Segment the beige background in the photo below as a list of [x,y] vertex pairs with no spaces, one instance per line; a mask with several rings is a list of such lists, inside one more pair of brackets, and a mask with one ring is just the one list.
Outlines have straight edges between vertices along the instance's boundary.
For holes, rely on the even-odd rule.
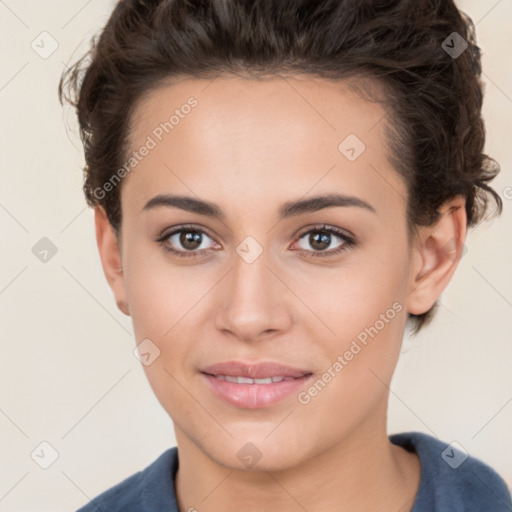
[[[2,160],[0,198],[0,223],[4,249],[0,271],[1,352],[0,357],[0,511],[70,511],[146,465],[175,443],[172,424],[151,391],[138,360],[131,354],[134,346],[130,319],[118,311],[104,277],[95,245],[92,211],[86,208],[81,189],[82,148],[76,131],[67,134],[65,123],[75,126],[71,110],[62,110],[57,99],[57,83],[64,64],[81,54],[91,36],[105,23],[113,2],[90,0],[47,1],[7,0],[0,2],[0,31],[4,53],[0,82]],[[405,339],[403,353],[391,388],[389,432],[420,430],[437,436],[448,443],[456,440],[470,453],[492,465],[512,487],[512,330],[512,187],[511,145],[512,87],[510,52],[512,45],[512,0],[465,0],[458,3],[475,21],[483,58],[486,85],[485,110],[488,137],[487,152],[502,164],[502,173],[494,185],[505,201],[503,217],[478,227],[468,236],[468,249],[455,278],[443,298],[443,305],[434,324],[414,340]],[[30,456],[46,440],[59,453],[55,463],[43,470]],[[44,60],[30,45],[45,30],[59,43],[56,51]],[[31,249],[42,237],[48,237],[59,250],[47,263],[40,262]]]

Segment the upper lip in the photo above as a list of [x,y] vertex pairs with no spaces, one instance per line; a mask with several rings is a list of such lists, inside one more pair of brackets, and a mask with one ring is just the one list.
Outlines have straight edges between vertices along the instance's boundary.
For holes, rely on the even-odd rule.
[[283,365],[278,363],[270,362],[264,362],[253,364],[234,361],[228,361],[214,364],[204,368],[201,372],[212,375],[224,375],[257,379],[267,378],[277,376],[299,378],[311,374],[310,371]]

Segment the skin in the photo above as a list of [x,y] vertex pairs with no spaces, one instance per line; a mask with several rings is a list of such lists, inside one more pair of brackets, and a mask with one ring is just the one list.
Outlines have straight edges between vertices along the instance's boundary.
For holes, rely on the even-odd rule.
[[[199,103],[124,179],[121,190],[122,226],[118,239],[100,206],[95,209],[97,241],[103,268],[119,308],[132,319],[137,344],[148,337],[160,350],[160,356],[144,369],[157,398],[174,422],[180,465],[175,485],[180,509],[214,512],[280,510],[317,512],[329,510],[410,510],[420,482],[420,465],[417,456],[391,444],[386,434],[386,414],[390,382],[397,362],[408,313],[426,313],[449,283],[460,257],[446,257],[445,245],[456,238],[463,242],[467,231],[463,197],[455,197],[444,205],[438,223],[419,228],[413,239],[406,237],[406,186],[389,163],[384,135],[385,111],[379,103],[367,101],[341,83],[297,75],[260,81],[225,75],[214,80],[183,79],[147,94],[132,116],[130,144],[135,151],[153,130],[192,95]],[[311,371],[315,382],[350,346],[359,333],[377,321],[397,301],[403,308],[307,405],[300,404],[295,394],[272,406],[255,410],[236,407],[215,396],[206,386],[199,370],[210,364],[229,360],[274,361]],[[334,192],[362,198],[375,212],[355,206],[332,207],[284,219],[278,217],[279,208],[286,202]],[[225,214],[223,221],[165,206],[142,212],[147,201],[161,193],[185,195],[215,203]],[[307,234],[320,223],[353,233],[357,243],[335,256],[314,257],[321,251]],[[200,248],[204,257],[182,258],[165,251],[163,244],[186,253],[178,235],[159,244],[158,236],[183,223],[205,231]],[[364,142],[366,150],[352,163],[337,148],[351,132]],[[249,265],[235,250],[248,235],[254,238],[264,251]],[[262,457],[253,467],[246,467],[236,454],[248,441],[257,447]],[[334,250],[344,241],[333,234],[323,253]]]

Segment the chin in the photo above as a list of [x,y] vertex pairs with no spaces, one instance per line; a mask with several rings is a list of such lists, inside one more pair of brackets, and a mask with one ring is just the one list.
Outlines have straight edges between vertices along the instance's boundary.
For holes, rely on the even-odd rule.
[[253,462],[249,462],[247,453],[241,460],[237,456],[233,457],[227,457],[225,453],[221,459],[215,459],[217,463],[226,467],[232,470],[245,472],[255,474],[267,472],[278,472],[292,469],[300,463],[300,459],[297,459],[296,455],[292,457],[290,453],[274,453],[270,454],[266,452],[256,455]]
[[200,447],[205,454],[217,463],[232,470],[254,473],[263,472],[274,472],[288,470],[300,464],[305,459],[304,446],[298,438],[295,443],[288,435],[287,442],[278,436],[271,440],[266,432],[264,435],[258,436],[253,433],[251,436],[237,436],[224,443],[219,443],[214,446],[206,446]]

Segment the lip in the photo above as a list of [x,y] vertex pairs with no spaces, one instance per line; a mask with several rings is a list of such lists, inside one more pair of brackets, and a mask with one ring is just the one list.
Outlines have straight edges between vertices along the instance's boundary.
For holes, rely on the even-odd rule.
[[234,361],[229,361],[213,364],[203,369],[202,372],[212,375],[229,375],[239,377],[243,377],[255,379],[260,379],[275,376],[282,376],[286,377],[299,378],[312,373],[308,370],[295,368],[277,363],[271,362],[264,362],[252,364]]
[[[212,365],[203,369],[201,373],[211,391],[224,400],[231,404],[241,408],[254,409],[268,407],[277,403],[299,390],[312,376],[312,372],[303,369],[295,368],[272,362],[265,362],[254,364],[232,361]],[[222,380],[216,376],[226,375],[234,377],[242,377],[254,379],[265,379],[278,376],[287,378],[287,380],[265,384],[253,383],[239,383]]]

